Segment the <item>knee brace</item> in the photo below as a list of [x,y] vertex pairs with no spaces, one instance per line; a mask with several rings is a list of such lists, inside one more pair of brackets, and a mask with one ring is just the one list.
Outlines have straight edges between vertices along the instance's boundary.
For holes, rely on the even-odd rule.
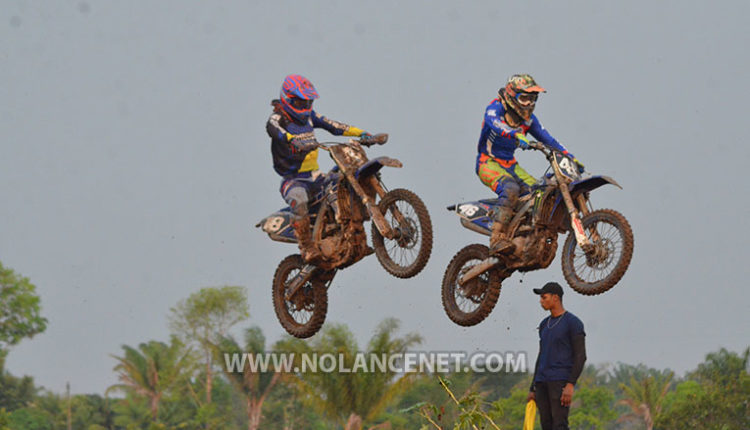
[[513,208],[518,200],[520,189],[519,185],[515,181],[511,180],[506,180],[501,182],[500,182],[497,190],[498,198],[503,206]]
[[300,187],[294,187],[286,193],[285,199],[290,206],[292,210],[296,217],[302,217],[307,216],[308,212],[308,197],[307,192],[304,188]]

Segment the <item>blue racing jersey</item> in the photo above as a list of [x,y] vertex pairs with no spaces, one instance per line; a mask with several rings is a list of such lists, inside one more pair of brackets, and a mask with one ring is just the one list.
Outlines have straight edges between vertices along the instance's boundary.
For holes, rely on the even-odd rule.
[[290,120],[280,112],[274,112],[269,118],[266,125],[267,132],[271,139],[271,147],[274,169],[279,175],[285,178],[293,177],[300,173],[313,171],[318,169],[318,149],[313,146],[306,150],[295,149],[291,142],[296,137],[304,139],[311,142],[315,140],[314,133],[314,128],[322,128],[334,135],[359,135],[363,130],[326,118],[312,110],[310,117],[303,125]]
[[514,160],[514,152],[518,146],[516,137],[517,133],[530,134],[537,140],[547,146],[568,154],[567,150],[543,127],[537,118],[533,113],[529,120],[524,122],[518,127],[512,127],[506,122],[505,115],[506,111],[500,99],[496,98],[486,109],[478,145],[478,154],[485,154],[494,158],[506,161]]

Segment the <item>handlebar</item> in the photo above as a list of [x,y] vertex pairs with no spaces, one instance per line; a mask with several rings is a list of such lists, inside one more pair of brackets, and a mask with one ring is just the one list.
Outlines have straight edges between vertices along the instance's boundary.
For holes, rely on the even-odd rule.
[[540,151],[545,154],[546,157],[550,157],[552,156],[553,152],[557,152],[555,149],[547,147],[540,142],[536,141],[530,141],[529,143],[529,147],[536,150]]
[[548,148],[544,146],[541,142],[535,141],[530,141],[529,143],[529,147],[533,148],[531,149],[539,150],[543,152],[547,152]]
[[359,139],[352,139],[348,142],[318,142],[317,146],[322,149],[327,150],[332,147],[340,145],[347,145],[354,144],[363,145],[368,147],[374,145],[381,145],[385,144],[388,140],[389,135],[386,133],[380,133],[367,137],[363,137]]

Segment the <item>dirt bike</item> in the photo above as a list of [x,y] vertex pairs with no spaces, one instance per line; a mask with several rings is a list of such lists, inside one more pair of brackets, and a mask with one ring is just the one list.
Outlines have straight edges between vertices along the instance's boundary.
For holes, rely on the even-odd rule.
[[[543,152],[550,165],[548,172],[516,203],[515,212],[507,230],[514,246],[513,253],[490,256],[488,246],[477,244],[467,245],[455,255],[447,267],[442,283],[442,300],[444,308],[451,321],[463,326],[473,326],[484,320],[493,309],[499,297],[502,281],[516,271],[525,272],[548,267],[556,256],[558,234],[570,232],[562,248],[562,268],[565,279],[572,289],[583,295],[595,295],[608,291],[622,278],[632,258],[634,240],[630,225],[623,215],[611,209],[593,210],[589,200],[590,191],[609,183],[621,188],[612,178],[605,176],[582,177],[575,163],[565,155],[538,142],[530,142],[530,148]],[[455,211],[461,218],[461,224],[467,229],[490,236],[493,220],[492,212],[499,204],[498,199],[488,199],[448,206],[448,210]]]
[[[274,275],[272,292],[274,309],[281,324],[288,333],[299,338],[306,338],[315,334],[324,322],[327,310],[327,291],[336,272],[352,265],[374,251],[368,245],[363,223],[372,220],[371,236],[375,255],[385,270],[397,278],[410,278],[416,275],[425,267],[432,250],[432,225],[426,206],[416,194],[406,189],[386,190],[379,172],[384,166],[402,168],[400,160],[387,157],[379,157],[368,161],[363,146],[387,143],[388,134],[379,134],[374,136],[342,143],[338,142],[318,143],[319,148],[329,153],[335,165],[325,177],[321,192],[313,196],[310,212],[313,242],[322,255],[321,259],[306,264],[299,254],[288,256],[280,262]],[[262,228],[272,240],[297,244],[291,208],[287,207],[261,220],[256,226]]]

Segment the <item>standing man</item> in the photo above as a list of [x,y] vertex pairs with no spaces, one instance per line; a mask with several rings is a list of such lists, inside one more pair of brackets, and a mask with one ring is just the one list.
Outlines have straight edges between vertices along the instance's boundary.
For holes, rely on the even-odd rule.
[[540,295],[540,303],[542,308],[549,311],[550,315],[541,321],[539,327],[540,347],[535,366],[535,371],[528,399],[536,402],[543,430],[568,430],[568,416],[576,382],[582,371],[586,360],[585,345],[585,334],[583,324],[579,318],[564,309],[562,303],[563,289],[557,282],[549,282],[540,289],[533,289],[534,293]]

